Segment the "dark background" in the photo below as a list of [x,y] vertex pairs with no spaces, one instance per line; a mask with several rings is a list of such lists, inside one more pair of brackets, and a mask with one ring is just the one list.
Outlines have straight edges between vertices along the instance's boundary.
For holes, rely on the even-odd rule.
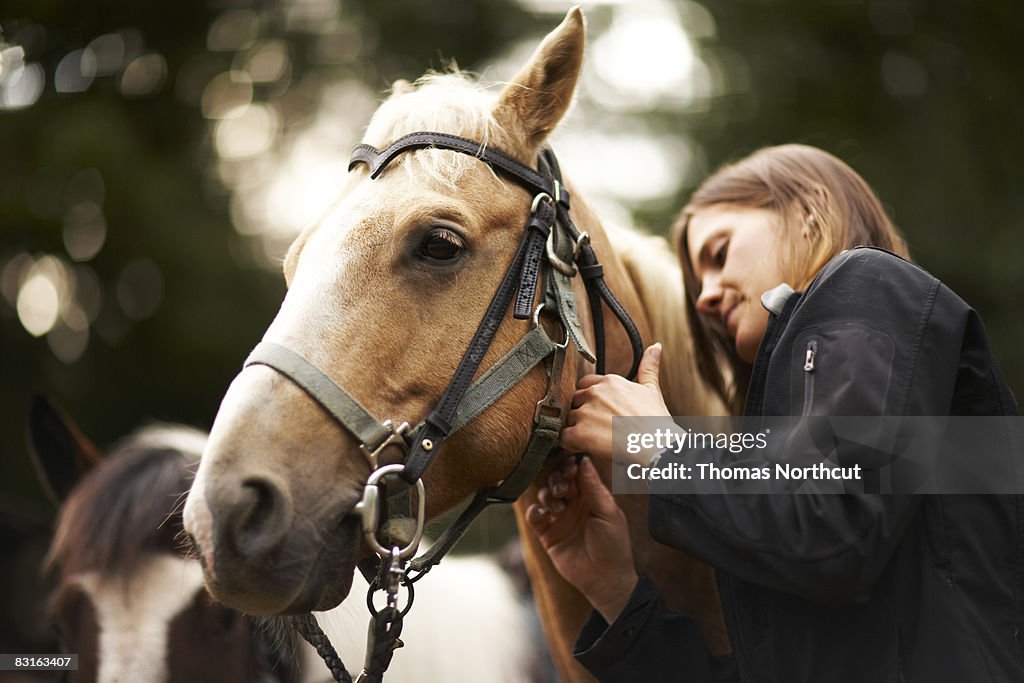
[[[269,40],[285,47],[290,60],[286,75],[253,86],[251,99],[278,108],[280,140],[309,121],[329,83],[354,83],[379,95],[398,77],[411,79],[454,56],[463,67],[481,70],[524,42],[533,43],[559,21],[568,3],[488,0],[270,2],[185,0],[169,2],[0,1],[0,103],[15,70],[27,68],[44,79],[38,96],[10,95],[0,114],[0,504],[4,539],[37,538],[27,557],[0,577],[4,586],[29,585],[52,514],[32,472],[23,439],[29,392],[42,389],[54,396],[98,443],[106,445],[147,419],[181,421],[208,428],[227,384],[276,312],[284,282],[272,265],[286,239],[262,243],[239,232],[230,179],[218,163],[214,124],[204,113],[205,84]],[[913,256],[981,312],[1011,387],[1024,388],[1021,255],[1024,175],[1022,2],[707,0],[703,6],[690,2],[637,3],[677,13],[684,28],[698,27],[692,42],[718,86],[686,105],[640,107],[615,115],[654,135],[684,139],[693,154],[665,197],[625,202],[634,222],[662,234],[699,179],[721,163],[765,145],[796,141],[821,146],[848,161],[873,185],[910,241]],[[43,337],[30,335],[17,312],[19,293],[33,272],[59,272],[61,317]],[[79,81],[58,73],[65,56],[110,33],[120,37],[125,53],[101,74]],[[585,4],[592,40],[632,10],[630,5]],[[106,227],[101,249],[93,255],[68,246],[70,240],[98,222]],[[148,55],[152,79],[131,85],[132,60]],[[594,99],[583,97],[576,121],[593,121]],[[630,174],[630,159],[622,158],[619,172]]]

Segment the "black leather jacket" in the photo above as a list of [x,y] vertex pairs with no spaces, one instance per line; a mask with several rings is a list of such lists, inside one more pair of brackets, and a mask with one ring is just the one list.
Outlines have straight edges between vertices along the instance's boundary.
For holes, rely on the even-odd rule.
[[[651,582],[643,577],[619,618],[609,626],[595,611],[576,644],[576,657],[601,681],[727,681],[797,683],[1024,682],[1024,495],[685,495],[676,493],[651,496],[650,525],[655,539],[705,560],[717,568],[719,591],[735,658],[711,658],[690,618],[669,611]],[[980,317],[954,293],[921,268],[881,249],[859,248],[841,254],[823,269],[804,293],[793,294],[771,320],[756,358],[745,412],[746,416],[821,415],[1019,415],[1018,407],[993,358]],[[1008,450],[1015,479],[1009,489],[1024,494],[1024,443]],[[809,340],[816,342],[815,384],[807,384],[803,370]]]

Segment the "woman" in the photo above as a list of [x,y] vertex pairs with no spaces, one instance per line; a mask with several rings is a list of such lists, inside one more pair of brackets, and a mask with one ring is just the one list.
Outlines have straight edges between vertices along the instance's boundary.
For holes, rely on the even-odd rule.
[[[792,495],[779,480],[764,481],[762,495],[692,495],[652,481],[649,524],[655,538],[716,566],[722,605],[736,658],[713,659],[704,649],[697,629],[686,616],[669,612],[650,581],[635,575],[624,518],[587,457],[554,474],[527,517],[559,571],[596,607],[577,641],[576,656],[602,681],[723,680],[799,682],[952,681],[1022,681],[1024,676],[1024,501],[1015,495]],[[1018,416],[1017,404],[993,360],[979,316],[945,286],[906,259],[906,246],[868,185],[842,161],[814,147],[789,145],[762,150],[715,173],[695,192],[675,231],[687,287],[689,318],[701,373],[732,410],[753,419],[792,415],[869,416]],[[612,458],[611,419],[613,415],[668,416],[658,385],[659,344],[647,349],[636,384],[617,376],[587,376],[580,380],[561,446],[600,459]],[[641,464],[725,459],[728,452],[661,452],[621,456]],[[1008,469],[1024,473],[1024,456],[1007,450]],[[1021,493],[1020,476],[1009,489]]]

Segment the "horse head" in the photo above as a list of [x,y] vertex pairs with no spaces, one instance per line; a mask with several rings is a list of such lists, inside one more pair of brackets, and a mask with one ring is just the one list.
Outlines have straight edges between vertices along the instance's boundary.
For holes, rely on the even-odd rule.
[[[506,273],[517,257],[537,194],[474,155],[426,146],[395,156],[382,172],[357,163],[340,183],[340,199],[321,221],[297,237],[284,262],[287,296],[262,340],[303,359],[325,377],[313,381],[337,384],[378,421],[415,424],[429,415],[446,389]],[[185,508],[185,524],[201,556],[208,587],[219,600],[252,613],[270,614],[329,609],[347,595],[356,561],[369,555],[354,512],[372,469],[363,443],[334,419],[324,403],[269,363],[249,363],[230,385],[217,414],[202,462]],[[547,136],[569,109],[580,72],[584,40],[583,16],[577,8],[544,41],[514,79],[495,95],[457,74],[424,77],[414,86],[400,81],[369,123],[363,142],[376,151],[421,130],[465,138],[533,169]],[[537,403],[549,386],[543,361],[439,447],[423,476],[428,518],[442,513],[476,491],[506,479],[528,443]],[[479,364],[478,378],[538,325],[551,324],[555,341],[562,341],[558,321],[521,319],[505,314]],[[561,395],[570,396],[580,358],[569,344]],[[379,463],[400,461],[402,448],[383,448]]]
[[157,425],[139,430],[124,440],[105,459],[69,418],[43,396],[34,398],[29,415],[29,441],[40,480],[61,509],[47,562],[56,580],[48,608],[63,651],[79,654],[79,666],[70,681],[234,681],[289,680],[293,673],[250,618],[215,602],[204,589],[199,563],[185,558],[180,508],[206,440],[203,433],[183,426]]

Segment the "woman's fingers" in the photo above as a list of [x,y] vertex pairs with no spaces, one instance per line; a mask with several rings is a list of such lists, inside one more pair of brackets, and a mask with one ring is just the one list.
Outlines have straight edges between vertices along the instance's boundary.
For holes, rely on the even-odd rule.
[[571,405],[571,409],[574,411],[584,404],[592,394],[591,390],[582,388],[577,390],[572,394]]
[[575,480],[578,474],[578,466],[575,457],[568,457],[563,463],[561,469],[563,476],[567,482],[569,482],[570,486],[575,486]]
[[565,494],[567,486],[563,474],[559,469],[555,469],[548,475],[548,488],[551,489],[552,494],[557,497],[563,497]]
[[542,506],[551,512],[556,514],[565,509],[565,501],[554,495],[551,488],[547,487],[543,487],[538,492],[538,500],[541,506]]
[[554,469],[548,478],[548,488],[552,497],[556,499],[561,499],[567,502],[574,500],[578,494],[578,488],[575,481],[577,468],[574,462],[562,469]]
[[526,512],[526,520],[539,535],[543,535],[551,525],[554,520],[548,510],[540,505],[535,503],[529,506]]
[[564,450],[575,453],[585,453],[601,461],[611,460],[612,456],[612,432],[610,424],[607,429],[596,428],[592,425],[584,423],[568,427],[562,430],[559,443]]
[[589,437],[590,431],[586,425],[577,424],[563,429],[560,436],[560,445],[564,450],[575,453],[589,452],[589,446],[593,443],[593,439]]
[[619,508],[612,495],[601,479],[591,459],[585,456],[580,464],[579,485],[583,494],[589,501],[593,508],[594,513],[598,516],[607,519],[611,519],[619,513]]
[[581,452],[581,450],[578,446],[578,441],[576,433],[576,425],[563,428],[559,436],[559,444],[561,448],[569,452]]

